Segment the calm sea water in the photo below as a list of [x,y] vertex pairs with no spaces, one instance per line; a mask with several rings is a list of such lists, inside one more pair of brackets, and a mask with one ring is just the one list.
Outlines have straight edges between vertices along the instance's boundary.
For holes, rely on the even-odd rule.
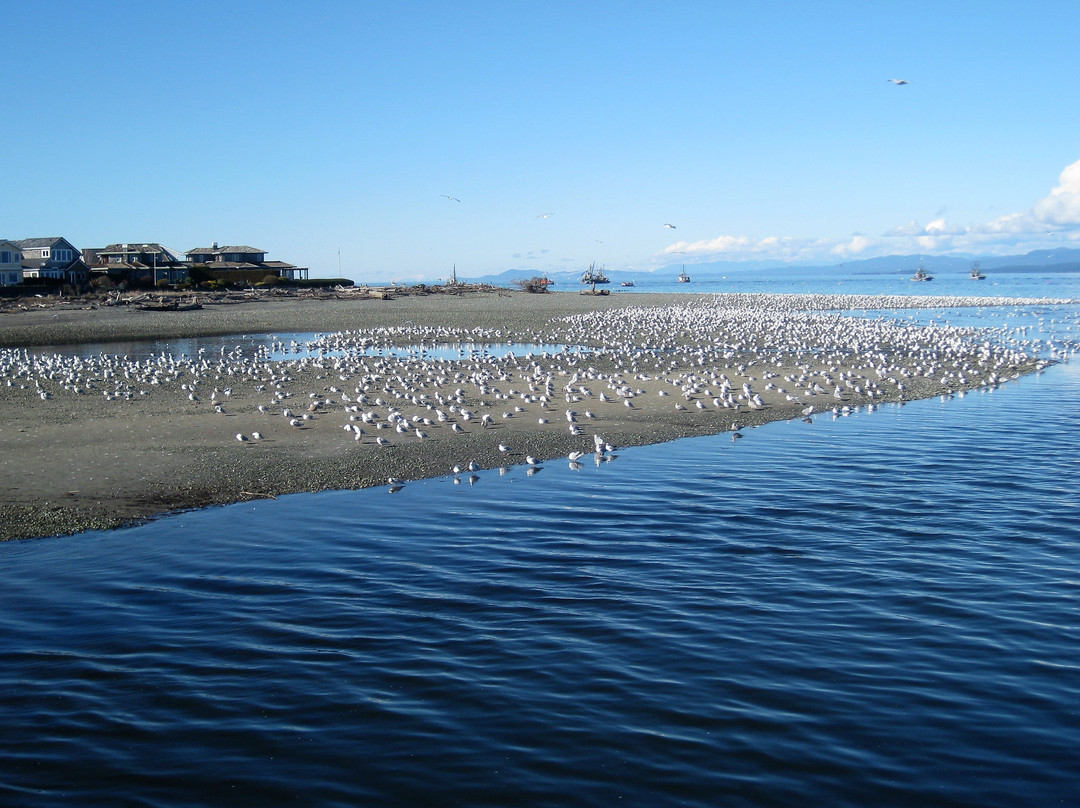
[[[531,474],[519,467],[384,489],[296,496],[182,514],[123,531],[0,544],[0,804],[37,805],[736,805],[1075,805],[1080,796],[1080,398],[1080,363],[1073,361],[992,390],[748,430],[739,442],[726,435],[631,449],[575,469],[558,460]],[[1012,319],[1068,345],[1080,338],[1080,306],[968,310],[996,329]]]
[[[707,281],[695,280],[683,285],[677,282],[673,272],[651,274],[635,279],[635,286],[627,289],[614,282],[608,288],[611,294],[628,294],[654,292],[677,292],[681,293],[722,292],[729,293],[762,292],[799,294],[904,295],[917,296],[1032,297],[1075,298],[1080,292],[1080,274],[1073,272],[1049,272],[1044,274],[987,269],[985,281],[972,281],[966,272],[933,272],[934,281],[919,283],[910,281],[911,271],[906,271],[888,275],[861,275],[823,274],[819,271],[773,273],[768,271],[734,273],[720,280]],[[566,291],[577,291],[581,284],[566,284],[555,288]]]

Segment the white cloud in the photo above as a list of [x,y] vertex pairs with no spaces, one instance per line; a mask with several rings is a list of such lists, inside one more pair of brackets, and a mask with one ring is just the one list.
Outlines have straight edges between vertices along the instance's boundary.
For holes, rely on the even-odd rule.
[[905,225],[899,225],[887,231],[882,235],[886,237],[916,236],[922,233],[922,228],[914,218]]
[[1080,160],[1065,168],[1059,178],[1059,184],[1051,191],[1050,195],[1037,203],[1033,210],[1036,219],[1043,223],[1057,226],[1080,224]]
[[872,242],[865,235],[855,234],[848,242],[835,245],[830,251],[832,253],[843,258],[851,257],[859,255],[866,251]]
[[1080,244],[1080,159],[1063,170],[1055,187],[1026,211],[1003,215],[985,223],[966,226],[950,225],[941,214],[924,226],[913,220],[889,229],[879,237],[873,238],[857,233],[848,239],[811,239],[775,236],[756,239],[744,236],[725,235],[693,242],[681,241],[667,247],[660,255],[683,254],[705,260],[771,259],[788,261],[827,260],[831,258],[868,257],[899,252],[971,252],[1004,253],[1041,248],[1064,242]]
[[722,236],[714,239],[691,242],[682,241],[671,245],[664,250],[663,254],[683,254],[704,258],[711,258],[723,256],[745,258],[767,258],[787,260],[803,260],[818,254],[829,247],[824,241],[771,236],[759,239],[753,239],[743,236]]

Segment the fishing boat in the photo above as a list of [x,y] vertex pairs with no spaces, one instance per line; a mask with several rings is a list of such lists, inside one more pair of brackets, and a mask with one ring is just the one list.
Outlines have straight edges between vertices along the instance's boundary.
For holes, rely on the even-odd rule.
[[973,280],[983,280],[987,276],[980,271],[979,261],[974,261],[971,267],[969,278]]
[[630,281],[623,281],[621,284],[622,287],[634,287],[636,283],[632,280],[628,280]]
[[581,277],[581,283],[586,284],[605,284],[610,283],[610,279],[605,274],[602,267],[593,262]]
[[555,285],[555,282],[545,275],[540,278],[539,283],[540,284],[546,287],[548,286]]
[[678,277],[678,283],[689,283],[691,279],[689,275],[685,272],[685,267],[684,265]]
[[934,277],[927,273],[924,267],[920,263],[920,265],[915,274],[911,279],[911,281],[919,282],[932,281]]

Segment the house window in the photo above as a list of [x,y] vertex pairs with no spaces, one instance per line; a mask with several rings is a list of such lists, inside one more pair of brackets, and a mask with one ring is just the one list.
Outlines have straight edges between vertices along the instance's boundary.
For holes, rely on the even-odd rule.
[[50,256],[50,251],[47,249],[42,249],[41,252],[41,257],[44,258],[49,258]]
[[0,263],[8,264],[12,262],[12,255],[11,251],[0,251]]
[[54,256],[57,261],[62,262],[70,262],[72,259],[72,251],[67,249],[59,249],[54,252]]

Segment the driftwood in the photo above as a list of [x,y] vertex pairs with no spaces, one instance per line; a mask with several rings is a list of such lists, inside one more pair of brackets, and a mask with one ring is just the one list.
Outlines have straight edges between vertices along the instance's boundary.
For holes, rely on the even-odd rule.
[[149,300],[137,306],[138,309],[144,311],[187,311],[201,309],[202,305],[196,298],[182,303],[178,298],[163,298],[156,300]]
[[42,295],[0,298],[0,313],[27,311],[37,308],[48,309],[64,306],[75,306],[83,308],[127,306],[137,310],[154,311],[188,311],[210,306],[233,305],[249,302],[271,301],[275,299],[342,300],[391,300],[401,297],[438,294],[456,295],[482,293],[511,296],[511,290],[486,284],[449,283],[433,285],[419,284],[414,285],[398,284],[383,286],[358,285],[353,287],[340,286],[309,288],[272,287],[241,290],[199,290],[196,298],[192,292],[166,292],[110,290],[106,293],[90,294],[64,298]]

